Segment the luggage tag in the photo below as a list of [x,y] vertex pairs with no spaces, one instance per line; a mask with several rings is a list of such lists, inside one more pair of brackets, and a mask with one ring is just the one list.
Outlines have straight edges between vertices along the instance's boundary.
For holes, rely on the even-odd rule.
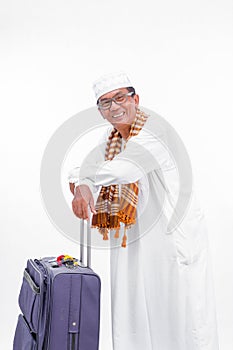
[[65,256],[64,256],[62,260],[63,260],[63,262],[67,268],[73,269],[77,267],[78,267],[78,263],[77,259],[74,258],[68,255],[67,255]]
[[53,258],[48,261],[51,265],[51,267],[56,268],[60,267],[60,266],[64,265],[68,268],[75,268],[79,266],[79,260],[68,255],[61,255],[56,258]]
[[51,267],[56,268],[60,267],[60,266],[64,265],[68,268],[75,268],[79,266],[79,260],[68,255],[61,255],[56,258],[53,258],[48,261],[51,265]]

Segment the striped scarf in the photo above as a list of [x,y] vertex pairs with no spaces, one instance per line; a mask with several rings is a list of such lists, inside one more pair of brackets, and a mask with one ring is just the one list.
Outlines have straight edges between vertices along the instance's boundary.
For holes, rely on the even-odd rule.
[[[108,240],[108,233],[110,229],[116,229],[114,238],[119,238],[120,222],[125,224],[124,234],[122,242],[122,247],[126,247],[126,241],[127,239],[126,230],[136,223],[136,214],[138,199],[138,193],[139,191],[138,182],[121,185],[121,195],[119,195],[119,185],[102,186],[95,207],[97,214],[94,214],[92,220],[92,227],[97,227],[99,231],[103,236],[103,240]],[[116,155],[120,153],[122,145],[122,135],[114,128],[111,133],[108,140],[105,152],[105,160],[112,160]],[[136,116],[131,126],[129,135],[124,146],[125,147],[128,140],[133,136],[138,135],[147,119],[147,115],[138,109],[137,108]]]

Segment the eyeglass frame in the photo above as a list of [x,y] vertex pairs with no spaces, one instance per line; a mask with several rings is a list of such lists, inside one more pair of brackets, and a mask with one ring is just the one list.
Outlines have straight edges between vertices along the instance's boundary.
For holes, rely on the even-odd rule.
[[[106,99],[105,103],[106,101],[110,102],[110,106],[107,108],[103,108],[99,107],[101,106],[101,101],[97,101],[97,105],[99,109],[100,108],[102,110],[106,110],[110,109],[112,105],[112,101],[117,104],[120,105],[126,102],[127,101],[127,97],[125,101],[120,103],[118,102],[116,102],[116,98],[118,97],[114,97],[112,98]],[[132,91],[125,94],[120,95],[122,96],[122,95],[126,97],[127,96],[132,96],[136,94],[134,93],[136,92]]]

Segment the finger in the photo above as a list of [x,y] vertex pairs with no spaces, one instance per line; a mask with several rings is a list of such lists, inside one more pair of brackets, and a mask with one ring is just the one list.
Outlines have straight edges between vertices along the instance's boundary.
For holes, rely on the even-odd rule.
[[79,210],[78,211],[76,207],[74,207],[73,209],[73,213],[76,214],[74,215],[81,219],[82,217],[82,215]]
[[88,206],[87,205],[83,205],[83,219],[88,220],[89,219]]
[[78,218],[82,218],[83,217],[83,213],[82,208],[74,199],[72,202],[72,208],[74,213]]
[[93,214],[97,214],[97,213],[95,209],[94,203],[94,199],[92,198],[90,201],[90,209]]

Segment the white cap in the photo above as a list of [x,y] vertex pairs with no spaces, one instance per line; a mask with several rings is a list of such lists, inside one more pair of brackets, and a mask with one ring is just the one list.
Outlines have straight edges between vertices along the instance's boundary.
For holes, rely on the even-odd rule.
[[128,87],[132,86],[132,85],[127,75],[123,72],[119,72],[117,73],[113,73],[106,75],[102,76],[97,80],[93,83],[93,89],[95,94],[96,100],[97,100],[104,94],[119,88]]

